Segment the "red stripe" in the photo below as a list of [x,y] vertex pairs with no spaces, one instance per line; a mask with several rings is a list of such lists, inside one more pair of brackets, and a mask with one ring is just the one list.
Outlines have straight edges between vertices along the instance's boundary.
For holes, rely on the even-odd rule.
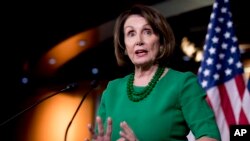
[[228,94],[224,85],[219,85],[218,87],[220,99],[221,99],[221,106],[224,112],[224,113],[226,120],[229,125],[236,124],[236,122],[233,112],[232,108],[233,109],[229,99]]
[[242,75],[237,75],[235,78],[235,82],[237,86],[237,89],[239,93],[241,100],[243,99],[244,91],[246,89],[244,80]]
[[206,100],[208,104],[212,109],[213,107],[210,100],[208,96],[206,96]]
[[248,120],[243,110],[244,109],[241,109],[240,114],[239,124],[249,124]]
[[[235,78],[235,82],[237,86],[237,89],[239,93],[241,100],[242,102],[243,98],[245,89],[246,89],[245,82],[242,75],[237,75]],[[241,108],[240,114],[239,117],[239,124],[249,124],[248,120],[245,114],[243,109]]]

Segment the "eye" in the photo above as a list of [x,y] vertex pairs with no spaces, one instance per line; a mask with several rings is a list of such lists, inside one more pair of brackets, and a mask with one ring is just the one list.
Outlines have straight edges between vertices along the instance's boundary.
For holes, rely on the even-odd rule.
[[129,31],[127,34],[128,37],[133,37],[135,34],[135,32],[133,31]]
[[152,35],[153,33],[154,32],[150,29],[145,29],[144,32],[144,34],[148,35]]

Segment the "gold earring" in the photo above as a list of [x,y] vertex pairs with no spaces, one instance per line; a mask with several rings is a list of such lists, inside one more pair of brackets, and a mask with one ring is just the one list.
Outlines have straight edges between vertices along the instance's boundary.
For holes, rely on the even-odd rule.
[[163,50],[163,46],[160,46],[160,52],[164,51]]

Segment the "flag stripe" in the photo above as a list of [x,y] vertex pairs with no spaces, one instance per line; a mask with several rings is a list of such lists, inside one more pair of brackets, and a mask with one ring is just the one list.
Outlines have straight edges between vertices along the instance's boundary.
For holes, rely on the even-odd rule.
[[[241,100],[242,102],[245,94],[245,91],[243,91],[247,89],[245,85],[245,82],[242,75],[238,75],[236,78],[237,84],[236,82],[237,86]],[[242,108],[239,115],[240,116],[239,119],[239,124],[249,124],[248,120],[243,108]]]
[[225,82],[225,84],[228,94],[228,96],[230,100],[228,104],[230,104],[231,105],[233,109],[232,108],[234,115],[233,115],[235,118],[235,122],[233,123],[229,123],[231,124],[235,124],[239,122],[239,116],[241,108],[241,99],[237,90],[238,90],[237,87],[237,83],[235,79],[232,79],[232,80]]
[[220,105],[220,101],[219,92],[217,88],[218,87],[214,87],[208,90],[207,91],[207,99],[209,102],[211,106],[214,111],[216,119],[216,121],[220,130],[220,134],[225,136],[221,136],[221,140],[224,141],[229,141],[229,128],[227,123],[226,122],[225,115],[223,111],[221,106]]
[[230,10],[230,4],[229,0],[215,0],[212,12],[210,16],[210,21],[208,25],[207,34],[205,40],[203,57],[198,73],[199,82],[205,90],[207,94],[207,100],[209,104],[212,108],[215,114],[216,119],[221,135],[222,141],[229,141],[230,139],[229,131],[230,125],[241,124],[250,124],[250,96],[249,91],[246,86],[247,84],[244,80],[244,71],[243,66],[240,59],[240,52],[237,38],[235,34],[233,25],[232,14]]
[[[236,81],[235,79],[236,83],[235,83],[237,86],[238,90],[236,90],[240,93],[238,94],[240,97],[240,101],[236,103],[240,104],[240,107],[242,107],[240,110],[240,113],[238,114],[239,116],[239,121],[236,123],[241,124],[249,124],[249,123],[246,113],[244,112],[244,108],[241,106],[243,106],[244,95],[248,95],[249,94],[245,93],[247,90],[247,88],[245,84],[246,84],[244,80],[243,75],[238,75],[235,77]],[[250,105],[249,105],[250,101],[248,101],[248,105],[249,107]]]
[[238,91],[240,95],[241,101],[243,98],[245,88],[246,90],[245,83],[245,82],[242,75],[237,75],[235,78],[237,83],[236,83],[238,90]]
[[245,93],[243,99],[242,105],[243,109],[244,112],[248,120],[248,123],[246,124],[250,124],[250,109],[249,111],[250,103],[249,105],[250,101],[250,94],[248,90],[246,88]]
[[226,115],[226,119],[227,123],[231,124],[235,124],[236,122],[233,111],[228,95],[227,91],[224,85],[220,85],[218,86],[219,92],[221,94],[219,94],[221,101],[221,105],[220,105],[222,108],[224,113],[226,113],[227,117]]
[[249,124],[246,116],[243,109],[241,109],[240,114],[240,119],[239,124]]

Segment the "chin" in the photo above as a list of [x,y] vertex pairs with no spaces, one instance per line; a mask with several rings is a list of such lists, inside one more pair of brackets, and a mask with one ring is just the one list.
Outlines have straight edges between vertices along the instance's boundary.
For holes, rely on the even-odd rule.
[[134,62],[134,65],[137,66],[147,66],[147,65],[152,63],[149,62]]

